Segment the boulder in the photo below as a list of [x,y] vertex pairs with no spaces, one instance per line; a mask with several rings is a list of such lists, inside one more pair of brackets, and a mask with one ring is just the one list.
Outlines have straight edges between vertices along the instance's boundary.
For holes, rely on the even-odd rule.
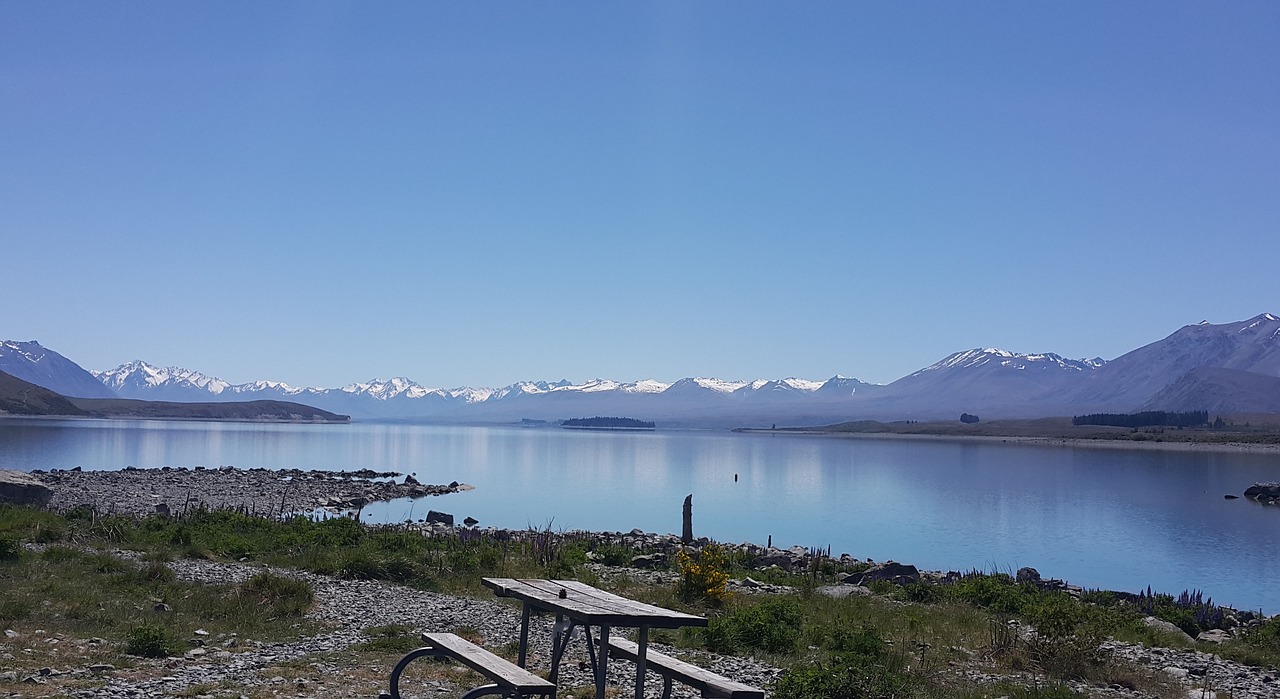
[[815,593],[830,597],[840,599],[852,596],[868,596],[872,594],[871,590],[865,586],[845,585],[834,585],[830,586],[822,586],[815,589]]
[[452,514],[440,512],[431,509],[426,516],[426,522],[433,524],[437,523],[452,526],[454,525],[454,518]]
[[1149,627],[1165,633],[1171,634],[1189,641],[1194,640],[1182,629],[1173,623],[1151,616],[1144,618],[1144,624]]
[[653,554],[636,556],[631,559],[631,567],[642,569],[652,569],[664,567],[667,561],[666,555],[662,553],[655,553]]
[[1023,567],[1017,570],[1015,580],[1019,583],[1038,583],[1041,581],[1041,577],[1039,573],[1035,568],[1029,567]]
[[1196,640],[1203,642],[1214,643],[1224,643],[1232,639],[1232,635],[1228,631],[1220,629],[1212,629],[1207,631],[1202,632],[1198,635]]
[[890,561],[872,567],[862,572],[849,575],[842,581],[844,584],[864,586],[876,581],[885,580],[898,584],[916,583],[920,578],[920,573],[914,565],[902,564]]
[[0,470],[0,503],[5,503],[19,505],[30,505],[40,507],[47,505],[53,494],[52,489],[38,479],[29,474],[14,470]]
[[752,563],[752,567],[758,569],[764,569],[776,566],[786,571],[791,571],[795,564],[792,556],[785,552],[774,549],[756,558]]
[[1244,491],[1244,496],[1255,500],[1268,502],[1280,500],[1280,483],[1274,482],[1259,482],[1248,488]]

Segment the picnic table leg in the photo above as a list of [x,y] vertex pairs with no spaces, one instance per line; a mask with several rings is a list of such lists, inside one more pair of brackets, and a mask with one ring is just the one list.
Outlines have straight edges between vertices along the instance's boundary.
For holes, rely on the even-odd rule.
[[527,652],[528,646],[528,639],[531,611],[531,605],[526,601],[523,606],[517,665],[523,668],[526,667]]
[[575,622],[570,619],[566,625],[563,615],[557,614],[555,623],[553,627],[551,665],[548,679],[553,683],[557,682],[559,664],[564,653],[567,649],[570,634]]
[[598,664],[595,681],[596,687],[596,695],[597,699],[605,699],[605,683],[606,677],[610,627],[602,624],[599,628],[599,643]]
[[644,689],[646,669],[646,656],[648,641],[648,626],[640,626],[638,634],[638,647],[636,663],[637,670],[635,688],[635,699],[644,699]]

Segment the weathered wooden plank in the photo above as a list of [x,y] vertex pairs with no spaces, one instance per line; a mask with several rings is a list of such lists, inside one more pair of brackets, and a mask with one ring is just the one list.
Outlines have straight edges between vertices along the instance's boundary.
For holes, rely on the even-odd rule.
[[[736,681],[725,678],[701,667],[673,658],[649,648],[646,653],[646,664],[648,669],[663,676],[672,677],[700,692],[703,697],[718,699],[763,699],[764,691]],[[622,658],[635,662],[638,658],[638,643],[616,637],[609,640],[609,652],[612,657]]]
[[[635,601],[603,591],[576,581],[556,580],[485,578],[483,583],[497,594],[526,601],[544,610],[566,614],[582,623],[594,625],[627,626],[647,626],[657,628],[678,628],[684,626],[704,626],[708,623],[705,618]],[[566,591],[566,597],[560,599],[559,594],[562,589]]]
[[567,590],[598,599],[603,603],[608,603],[622,612],[658,616],[668,619],[681,619],[692,622],[695,626],[699,622],[705,624],[707,620],[703,617],[664,608],[637,601],[598,589],[578,581],[555,581],[564,586]]
[[554,684],[452,633],[426,633],[422,635],[424,642],[431,647],[445,653],[472,669],[485,675],[504,687],[522,692],[545,693],[555,692]]

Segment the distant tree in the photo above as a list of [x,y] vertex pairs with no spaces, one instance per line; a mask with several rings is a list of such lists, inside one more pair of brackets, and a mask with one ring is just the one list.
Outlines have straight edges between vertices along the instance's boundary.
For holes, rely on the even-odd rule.
[[1172,412],[1160,411],[1146,411],[1132,414],[1114,414],[1104,413],[1075,416],[1072,421],[1074,425],[1115,426],[1132,428],[1154,426],[1181,427],[1204,425],[1209,422],[1207,411]]

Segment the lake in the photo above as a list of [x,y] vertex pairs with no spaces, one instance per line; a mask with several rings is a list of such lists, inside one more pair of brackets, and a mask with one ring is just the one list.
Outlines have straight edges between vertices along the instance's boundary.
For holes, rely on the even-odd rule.
[[1280,508],[1224,498],[1258,481],[1280,480],[1280,453],[1192,452],[1035,445],[994,441],[866,439],[695,431],[605,432],[543,428],[363,424],[334,425],[19,419],[0,419],[0,468],[17,469],[221,466],[342,470],[366,468],[411,473],[424,483],[470,482],[476,490],[417,502],[401,501],[366,507],[365,517],[386,522],[422,518],[429,507],[498,527],[679,532],[682,500],[692,493],[695,534],[726,541],[826,547],[861,558],[904,561],[928,569],[1013,571],[1024,565],[1081,586],[1138,592],[1148,586],[1172,594],[1199,588],[1222,604],[1280,613]]

